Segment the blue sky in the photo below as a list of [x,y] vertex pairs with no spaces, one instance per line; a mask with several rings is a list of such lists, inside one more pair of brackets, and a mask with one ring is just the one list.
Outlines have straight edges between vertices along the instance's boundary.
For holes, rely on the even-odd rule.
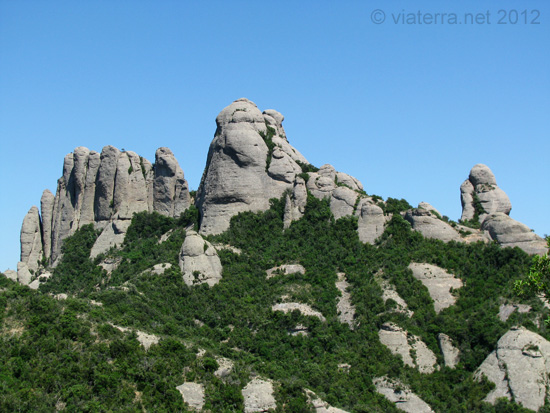
[[[22,219],[32,205],[38,205],[43,189],[54,191],[62,170],[63,157],[79,145],[98,151],[107,144],[134,151],[152,161],[157,147],[167,146],[173,150],[193,190],[198,187],[218,112],[237,98],[248,97],[262,109],[275,109],[283,113],[289,141],[314,165],[329,163],[361,180],[368,193],[407,199],[413,206],[425,200],[456,221],[461,212],[459,187],[475,163],[489,164],[501,188],[511,197],[512,217],[532,227],[539,235],[550,234],[550,196],[548,188],[550,141],[550,3],[546,1],[453,2],[445,1],[203,1],[0,1],[0,211],[2,234],[0,241],[0,270],[15,267],[19,257],[19,233]],[[465,13],[488,15],[481,24],[433,21],[436,13],[455,13],[461,22]],[[416,22],[401,23],[401,15],[415,14]],[[382,15],[376,9],[383,11],[386,18],[382,24],[372,23]]]

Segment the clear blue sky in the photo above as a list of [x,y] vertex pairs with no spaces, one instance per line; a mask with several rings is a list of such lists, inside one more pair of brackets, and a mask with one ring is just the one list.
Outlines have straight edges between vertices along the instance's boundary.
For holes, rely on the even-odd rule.
[[[413,205],[425,200],[453,219],[461,217],[459,188],[474,163],[488,164],[513,203],[512,216],[542,235],[550,233],[550,2],[546,1],[342,1],[48,1],[0,1],[0,212],[2,233],[0,241],[0,270],[15,267],[19,257],[19,233],[22,219],[32,205],[38,205],[43,189],[54,191],[62,170],[63,157],[79,145],[98,151],[107,144],[134,151],[152,161],[157,147],[168,146],[173,150],[193,190],[199,185],[218,112],[238,97],[248,97],[262,109],[277,109],[286,116],[284,124],[291,144],[317,166],[327,163],[360,179],[368,193],[407,199]],[[456,13],[460,22],[466,13],[485,15],[481,24],[455,24],[434,13]],[[415,13],[416,24],[403,24],[401,14]],[[381,24],[372,23],[382,15],[374,9],[382,9],[387,19]]]

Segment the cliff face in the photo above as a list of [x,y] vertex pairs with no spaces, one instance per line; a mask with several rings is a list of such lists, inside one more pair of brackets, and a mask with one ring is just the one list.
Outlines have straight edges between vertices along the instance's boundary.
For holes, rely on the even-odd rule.
[[35,206],[31,209],[24,220],[21,232],[21,261],[34,271],[38,268],[37,261],[44,258],[51,264],[55,264],[60,255],[63,240],[84,225],[91,223],[103,232],[94,251],[95,255],[103,252],[122,238],[134,213],[144,211],[155,211],[168,216],[178,216],[190,206],[190,199],[188,187],[183,172],[169,148],[159,148],[156,153],[155,165],[131,151],[123,152],[111,146],[107,146],[99,153],[80,146],[64,158],[63,175],[58,181],[55,197],[49,190],[44,191],[41,200],[41,215]]

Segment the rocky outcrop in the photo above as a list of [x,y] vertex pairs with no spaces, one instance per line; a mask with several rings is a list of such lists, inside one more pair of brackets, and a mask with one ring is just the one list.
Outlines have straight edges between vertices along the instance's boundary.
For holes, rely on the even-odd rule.
[[297,310],[306,316],[311,316],[316,317],[323,322],[326,321],[325,317],[320,312],[315,310],[306,304],[300,303],[288,302],[290,303],[279,303],[272,306],[272,311],[281,311],[287,313]]
[[518,313],[526,313],[531,310],[531,306],[523,304],[502,304],[499,308],[499,312],[498,317],[502,322],[506,322],[511,315],[512,315],[517,309]]
[[201,213],[200,234],[219,234],[228,228],[231,217],[243,211],[263,211],[269,209],[269,198],[280,198],[285,190],[293,190],[296,175],[302,171],[297,162],[308,163],[288,142],[282,126],[283,116],[272,110],[262,113],[253,102],[243,98],[237,100],[222,110],[216,119],[217,129],[209,150],[206,167],[198,190],[196,203]]
[[304,389],[309,402],[315,410],[316,413],[347,413],[347,411],[331,406],[326,402],[324,401],[312,391],[308,389]]
[[485,218],[486,214],[491,214],[499,212],[508,215],[512,207],[509,199],[505,192],[498,187],[495,176],[488,166],[481,164],[477,164],[471,170],[468,178],[461,186],[461,201],[463,210],[461,220],[473,220],[476,213],[475,198],[477,198],[483,211],[476,211],[479,215],[479,221],[482,222]]
[[286,195],[285,200],[284,225],[285,229],[289,227],[292,222],[298,220],[303,216],[307,202],[307,192],[305,180],[298,176],[296,179],[291,193]]
[[379,279],[379,283],[382,289],[382,298],[385,304],[389,300],[395,301],[395,306],[390,311],[405,314],[409,318],[413,316],[414,312],[409,309],[407,303],[403,299],[397,292],[394,285],[388,281],[383,279]]
[[503,213],[497,212],[487,216],[483,222],[482,229],[488,232],[491,238],[499,243],[503,247],[518,247],[530,254],[537,254],[542,255],[548,252],[546,241],[534,233],[525,225],[511,218]]
[[244,409],[245,413],[260,412],[264,412],[276,408],[276,401],[273,395],[274,390],[272,382],[257,377],[251,381],[242,389],[242,393],[244,400]]
[[455,368],[459,361],[460,353],[458,349],[454,346],[451,338],[447,334],[440,333],[438,336],[438,340],[441,351],[443,355],[445,366],[451,368]]
[[349,284],[344,273],[337,273],[338,279],[336,283],[336,288],[340,291],[341,295],[337,300],[337,310],[338,318],[341,323],[347,323],[353,331],[355,324],[354,320],[355,316],[355,309],[351,301],[351,295],[348,290],[349,288]]
[[374,378],[373,383],[376,388],[376,391],[384,396],[389,400],[394,403],[396,408],[409,413],[433,413],[431,407],[410,390],[410,388],[397,379],[390,379],[387,377]]
[[272,278],[280,274],[284,275],[289,274],[293,274],[297,273],[301,274],[305,274],[305,269],[302,265],[298,264],[285,264],[280,266],[279,266],[266,270],[266,279]]
[[134,213],[144,211],[155,211],[168,216],[178,217],[190,204],[188,186],[182,171],[170,150],[166,148],[157,149],[155,166],[132,151],[125,152],[111,146],[106,146],[100,154],[83,147],[79,147],[65,157],[62,177],[58,180],[56,195],[47,190],[43,193],[41,200],[41,217],[37,208],[33,207],[23,222],[21,250],[22,261],[35,270],[37,258],[43,256],[54,265],[60,256],[62,241],[84,225],[91,224],[103,231],[93,249],[93,257],[122,242],[125,232]]
[[[143,346],[145,350],[149,350],[152,345],[156,345],[159,341],[159,337],[155,335],[146,333],[142,331],[135,330],[137,337],[138,342]],[[125,327],[110,324],[115,328],[122,332],[129,332],[133,331],[132,329]],[[92,300],[92,304],[102,306],[102,303],[98,303]]]
[[535,411],[544,405],[548,395],[547,390],[549,383],[548,376],[550,372],[550,343],[541,336],[522,327],[512,329],[500,338],[495,349],[486,359],[477,370],[476,375],[479,379],[483,374],[490,381],[496,384],[496,388],[487,395],[485,401],[494,404],[498,398],[504,397],[520,404],[524,407]]
[[39,266],[39,262],[42,258],[43,254],[42,240],[40,215],[37,207],[33,206],[26,215],[23,222],[20,234],[21,250],[21,262],[25,262],[30,270],[36,271]]
[[188,405],[191,410],[198,411],[202,410],[204,403],[205,398],[204,385],[200,383],[186,382],[176,388],[181,394],[185,403]]
[[188,231],[180,252],[179,264],[183,275],[184,282],[190,286],[198,284],[207,283],[210,287],[216,284],[222,279],[222,266],[216,250],[211,243],[203,239],[199,234],[194,231]]
[[25,285],[29,285],[32,279],[32,275],[26,263],[20,261],[17,265],[17,281],[22,284]]
[[460,234],[450,225],[442,220],[434,214],[432,210],[417,208],[406,212],[405,219],[411,223],[413,230],[420,232],[424,237],[436,239],[446,242],[453,241],[461,241]]
[[355,215],[358,216],[358,233],[360,241],[364,243],[374,244],[377,239],[382,235],[385,229],[385,225],[391,218],[391,216],[385,216],[383,210],[378,205],[374,204],[370,198],[362,198],[359,202]]
[[234,367],[234,363],[232,360],[222,357],[216,357],[216,360],[218,364],[218,368],[214,373],[215,377],[223,378],[229,375],[233,369]]
[[184,174],[171,150],[162,146],[156,152],[155,158],[153,192],[153,210],[167,216],[177,217],[187,209],[190,205],[190,199],[189,190],[187,182],[184,178]]
[[379,338],[382,344],[386,346],[393,354],[401,356],[405,365],[418,369],[420,373],[431,373],[435,371],[436,365],[436,357],[433,353],[420,338],[409,333],[393,323],[389,322],[383,324],[379,332]]
[[456,302],[456,297],[452,294],[452,290],[461,288],[463,284],[461,280],[455,277],[441,268],[434,265],[423,263],[412,263],[408,266],[416,279],[420,280],[427,289],[434,302],[434,308],[437,313],[446,308],[452,305]]

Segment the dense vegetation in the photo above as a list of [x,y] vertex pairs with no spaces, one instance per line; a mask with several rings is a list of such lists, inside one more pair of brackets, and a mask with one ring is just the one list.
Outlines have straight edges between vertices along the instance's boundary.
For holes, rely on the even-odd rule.
[[[532,260],[520,249],[502,249],[496,244],[465,244],[425,239],[396,213],[376,246],[364,245],[358,240],[356,218],[348,217],[334,221],[327,202],[309,196],[305,216],[283,232],[284,201],[272,200],[272,208],[262,213],[242,213],[232,219],[229,231],[209,240],[240,248],[241,255],[226,249],[218,251],[224,268],[223,279],[216,287],[184,285],[177,258],[187,230],[198,225],[198,212],[193,208],[177,219],[144,213],[136,214],[122,247],[92,261],[87,258],[97,234],[89,225],[65,241],[63,261],[55,268],[53,277],[36,292],[0,277],[0,346],[0,411],[51,411],[64,408],[68,411],[185,411],[185,406],[176,387],[186,381],[200,381],[206,385],[206,409],[217,412],[243,410],[241,390],[254,374],[267,377],[279,383],[276,394],[279,411],[308,412],[304,388],[309,388],[331,404],[353,412],[396,411],[394,405],[375,392],[371,379],[380,376],[398,377],[435,410],[442,412],[522,412],[519,406],[503,401],[495,407],[481,402],[493,384],[473,380],[473,372],[494,348],[497,341],[512,325],[522,324],[549,338],[545,324],[538,330],[531,314],[514,313],[505,324],[496,317],[502,300],[513,299],[513,282],[527,274]],[[380,325],[390,320],[422,338],[438,356],[437,333],[447,333],[461,349],[461,362],[455,371],[445,367],[427,376],[406,366],[377,339]],[[410,262],[426,262],[446,268],[464,281],[457,303],[437,314],[426,289],[407,268]],[[337,321],[336,302],[340,293],[335,286],[338,271],[346,273],[357,314],[355,331]],[[414,313],[411,319],[391,311],[392,302],[384,303],[375,275],[389,278]],[[318,309],[328,321],[293,313],[273,312],[270,307],[284,295]],[[296,262],[303,264],[307,273],[266,278],[265,271],[277,265]],[[115,325],[158,335],[162,340],[147,351],[137,341],[135,332],[121,332]],[[217,355],[234,360],[234,370],[223,380],[214,375]],[[161,275],[152,275],[147,269],[158,263],[173,264]],[[308,328],[309,336],[289,335],[298,323]],[[119,263],[110,275],[98,265],[101,261]],[[409,205],[403,199],[390,202],[392,213]],[[527,301],[539,313],[544,311],[538,299]],[[63,293],[70,297],[59,301],[53,295]],[[198,348],[205,349],[207,354],[197,358]],[[344,362],[351,366],[349,370],[338,367]]]

